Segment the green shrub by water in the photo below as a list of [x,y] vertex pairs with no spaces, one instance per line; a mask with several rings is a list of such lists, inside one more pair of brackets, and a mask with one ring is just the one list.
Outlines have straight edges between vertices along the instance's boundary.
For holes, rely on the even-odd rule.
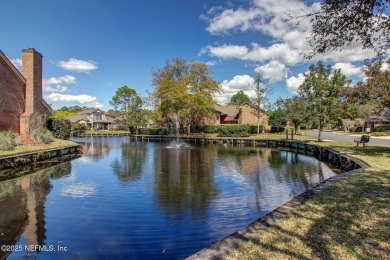
[[12,150],[13,149],[15,145],[15,141],[16,135],[12,130],[7,130],[9,131],[0,132],[0,149],[1,151],[5,151]]
[[46,144],[47,144],[54,140],[53,135],[48,129],[44,128],[37,128],[30,133],[31,138],[35,143]]
[[[192,127],[191,131],[194,133],[218,133],[220,137],[221,136],[236,136],[240,137],[242,134],[242,138],[244,136],[248,136],[251,134],[257,134],[257,125],[204,125],[202,126],[196,126]],[[263,130],[263,126],[260,126],[259,130],[260,134]],[[248,132],[244,134],[243,132]]]
[[218,137],[246,137],[250,136],[250,131],[251,129],[249,125],[220,125],[218,129]]
[[162,128],[148,128],[143,130],[143,134],[148,135],[168,135],[168,129]]
[[48,128],[52,133],[55,138],[64,139],[62,140],[67,140],[70,138],[71,128],[71,124],[69,120],[68,119],[58,118],[52,118],[48,120],[48,125],[47,123]]
[[76,134],[81,133],[86,133],[84,132],[88,129],[87,128],[84,124],[76,123],[77,124],[73,124],[72,127],[72,132]]

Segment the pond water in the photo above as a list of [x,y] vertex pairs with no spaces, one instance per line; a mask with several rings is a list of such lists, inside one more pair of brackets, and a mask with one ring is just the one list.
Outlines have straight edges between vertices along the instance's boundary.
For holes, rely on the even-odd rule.
[[[73,139],[83,143],[84,153],[82,157],[50,167],[16,179],[0,182],[0,243],[7,246],[0,251],[0,257],[7,255],[7,259],[19,259],[24,256],[43,259],[182,259],[242,228],[320,182],[334,175],[327,165],[311,157],[277,149],[212,145],[172,148],[166,143],[140,142],[131,141],[128,137],[108,138],[94,138]],[[35,248],[29,245],[42,245]],[[13,251],[10,255],[4,251]]]

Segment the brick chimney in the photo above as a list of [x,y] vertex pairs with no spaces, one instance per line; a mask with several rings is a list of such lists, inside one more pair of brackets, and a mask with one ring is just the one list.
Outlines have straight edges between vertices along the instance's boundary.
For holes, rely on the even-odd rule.
[[22,75],[26,78],[25,107],[25,112],[26,116],[29,116],[35,112],[39,112],[42,106],[42,55],[32,48],[22,50]]
[[20,125],[20,133],[23,139],[29,134],[30,129],[30,125],[33,113],[39,113],[42,108],[42,56],[43,55],[31,48],[22,50],[22,76],[26,79],[25,94],[25,113],[21,116]]

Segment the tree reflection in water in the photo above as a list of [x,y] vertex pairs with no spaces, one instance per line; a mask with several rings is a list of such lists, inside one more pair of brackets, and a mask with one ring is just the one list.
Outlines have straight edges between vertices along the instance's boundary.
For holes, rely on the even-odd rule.
[[121,182],[127,182],[132,181],[138,179],[142,176],[142,169],[145,163],[147,152],[147,144],[142,142],[133,142],[128,139],[124,141],[121,145],[121,159],[116,158],[110,165],[111,169]]
[[181,219],[188,214],[193,215],[197,215],[198,218],[202,218],[202,215],[206,214],[211,201],[217,196],[219,192],[214,182],[214,169],[215,151],[210,149],[199,149],[195,148],[189,149],[167,149],[163,147],[156,150],[154,154],[154,172],[155,170],[154,194],[158,203],[162,209],[164,209],[167,215],[176,219]]

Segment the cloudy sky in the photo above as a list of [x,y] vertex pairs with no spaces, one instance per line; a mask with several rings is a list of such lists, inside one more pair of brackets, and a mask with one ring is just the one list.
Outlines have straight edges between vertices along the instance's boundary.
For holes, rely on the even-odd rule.
[[72,105],[82,105],[110,109],[109,101],[119,87],[126,85],[137,90],[139,94],[145,96],[148,90],[153,91],[151,84],[151,70],[164,68],[166,61],[178,57],[204,62],[209,65],[215,79],[221,83],[223,93],[216,98],[220,104],[230,100],[230,96],[241,90],[252,96],[249,85],[253,80],[251,76],[256,72],[262,72],[272,90],[271,102],[279,97],[287,97],[292,95],[301,83],[309,65],[318,60],[322,60],[340,69],[356,83],[362,75],[360,69],[361,63],[364,59],[374,57],[374,52],[363,50],[357,43],[340,52],[335,52],[316,57],[309,61],[304,59],[304,54],[311,50],[306,41],[309,34],[310,25],[307,20],[289,19],[289,15],[298,16],[310,11],[317,10],[319,6],[311,1],[285,0],[222,1],[212,0],[147,0],[114,0],[66,0],[2,0],[0,22],[0,50],[20,69],[21,50],[31,47],[42,53],[44,60],[44,98],[54,108]]

